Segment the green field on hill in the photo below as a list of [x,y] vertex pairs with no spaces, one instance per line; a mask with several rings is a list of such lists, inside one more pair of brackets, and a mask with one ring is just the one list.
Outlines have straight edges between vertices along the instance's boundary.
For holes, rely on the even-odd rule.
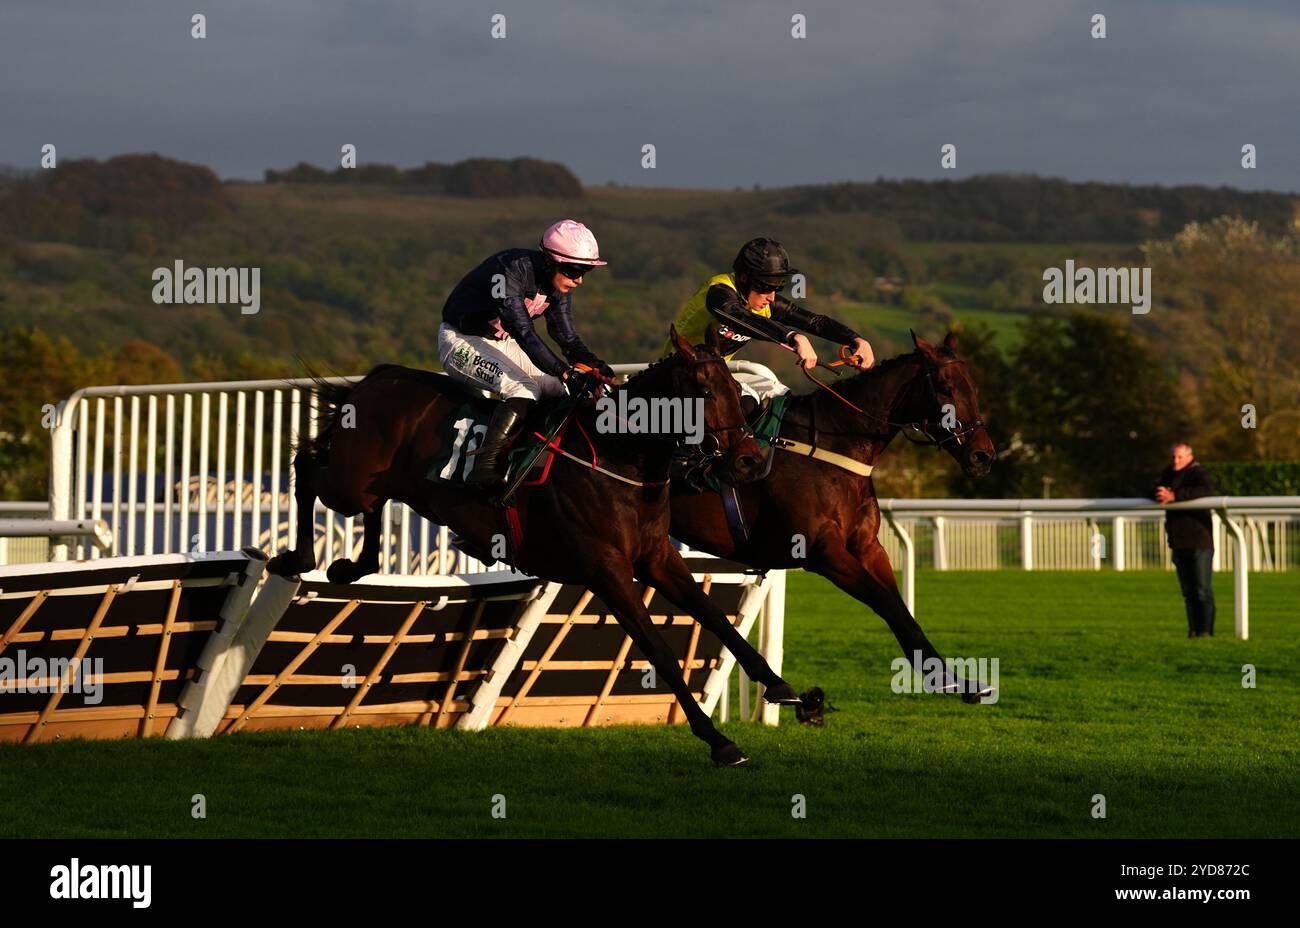
[[[34,746],[0,745],[0,836],[376,836],[791,836],[1127,837],[1294,836],[1300,832],[1300,739],[1300,573],[1253,575],[1251,640],[1233,639],[1230,577],[1217,576],[1219,638],[1187,640],[1175,577],[1165,573],[922,573],[918,578],[919,617],[930,638],[949,657],[998,658],[1000,697],[994,705],[968,706],[948,696],[893,693],[891,662],[901,653],[882,621],[817,577],[794,573],[789,582],[785,676],[801,689],[820,684],[835,707],[823,729],[802,728],[785,708],[779,728],[732,721],[723,727],[752,757],[745,768],[714,769],[706,748],[682,726],[564,730],[512,729],[473,733],[406,728],[334,732],[254,733],[197,742],[75,742]],[[206,796],[207,819],[190,816],[194,795]],[[1246,663],[1257,669],[1256,687],[1241,685]],[[495,795],[505,796],[506,818],[491,816]],[[1092,817],[1096,794],[1105,796],[1106,818]],[[796,795],[806,802],[806,818],[792,817]]]

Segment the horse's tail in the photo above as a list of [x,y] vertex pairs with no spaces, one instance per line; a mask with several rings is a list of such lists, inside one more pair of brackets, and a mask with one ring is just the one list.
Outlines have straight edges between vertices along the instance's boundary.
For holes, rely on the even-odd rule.
[[297,358],[314,385],[310,390],[317,398],[315,417],[315,436],[309,436],[300,431],[293,447],[295,452],[305,451],[322,462],[327,461],[332,435],[338,420],[341,408],[356,386],[382,369],[393,366],[389,364],[376,365],[362,380],[352,384],[331,382],[321,375],[305,359]]

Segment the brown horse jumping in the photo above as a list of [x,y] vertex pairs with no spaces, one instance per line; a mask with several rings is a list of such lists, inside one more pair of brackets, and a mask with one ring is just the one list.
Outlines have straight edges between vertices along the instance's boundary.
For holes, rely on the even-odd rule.
[[[752,678],[764,684],[767,702],[797,705],[800,697],[746,642],[697,584],[669,538],[668,471],[677,437],[663,434],[600,434],[592,407],[574,413],[578,427],[567,430],[560,446],[589,462],[593,453],[580,433],[588,435],[604,473],[557,456],[546,483],[519,491],[517,502],[522,538],[514,553],[517,567],[543,579],[582,585],[600,598],[675,695],[695,735],[709,744],[715,764],[732,766],[746,762],[746,754],[716,729],[691,695],[674,654],[654,626],[633,579],[650,584],[720,639]],[[317,437],[300,445],[294,459],[298,513],[296,548],[270,560],[268,571],[289,576],[315,568],[313,513],[316,499],[345,516],[363,515],[365,534],[360,561],[337,560],[327,569],[330,581],[347,583],[379,569],[381,512],[389,498],[462,535],[469,550],[491,550],[499,527],[497,505],[483,493],[425,479],[430,466],[444,452],[446,421],[472,394],[446,376],[382,364],[351,388],[324,388],[331,415]],[[676,353],[636,375],[620,388],[633,398],[677,398],[702,401],[705,439],[729,480],[751,479],[759,472],[762,454],[743,420],[738,387],[715,349],[691,347],[673,331]],[[341,423],[340,407],[347,404],[352,427]]]
[[[892,566],[878,536],[881,517],[872,478],[834,463],[776,449],[768,478],[738,488],[749,538],[738,542],[729,528],[720,495],[673,485],[671,529],[673,536],[696,548],[761,569],[803,568],[822,575],[883,617],[909,659],[918,651],[923,659],[941,658],[899,595]],[[887,361],[833,387],[843,400],[825,391],[790,398],[779,437],[841,455],[860,465],[874,465],[900,429],[913,428],[954,457],[968,476],[986,476],[996,453],[979,412],[976,387],[956,351],[956,337],[950,332],[938,350],[913,334],[916,351]],[[990,687],[968,685],[945,672],[944,690],[961,692],[965,702],[976,703],[993,692]]]

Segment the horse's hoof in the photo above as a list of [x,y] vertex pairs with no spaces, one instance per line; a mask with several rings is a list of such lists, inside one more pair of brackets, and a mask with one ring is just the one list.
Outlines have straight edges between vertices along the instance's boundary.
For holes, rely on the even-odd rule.
[[964,692],[962,695],[962,701],[972,705],[997,702],[997,689],[989,685],[982,685],[974,692]]
[[330,564],[326,572],[329,582],[339,584],[350,584],[361,575],[351,559],[339,559]]
[[749,758],[734,742],[729,742],[713,749],[712,758],[716,767],[736,767],[747,763]]
[[303,571],[297,557],[290,552],[271,557],[266,566],[266,572],[271,575],[286,577],[296,576]]
[[796,717],[799,722],[816,727],[824,726],[824,713],[838,711],[826,701],[824,691],[819,687],[814,687],[800,695],[800,701],[795,710]]
[[797,705],[802,703],[802,698],[788,682],[782,681],[774,686],[765,688],[763,696],[765,701],[772,704],[785,705]]

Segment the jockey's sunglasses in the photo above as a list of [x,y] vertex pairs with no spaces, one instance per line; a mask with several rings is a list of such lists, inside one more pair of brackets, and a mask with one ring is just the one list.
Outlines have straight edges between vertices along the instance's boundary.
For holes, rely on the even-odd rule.
[[772,284],[763,282],[754,282],[750,289],[759,294],[778,293],[783,289],[783,285]]
[[581,279],[585,273],[591,270],[592,266],[566,263],[557,263],[557,268],[562,275],[571,280],[577,281]]

